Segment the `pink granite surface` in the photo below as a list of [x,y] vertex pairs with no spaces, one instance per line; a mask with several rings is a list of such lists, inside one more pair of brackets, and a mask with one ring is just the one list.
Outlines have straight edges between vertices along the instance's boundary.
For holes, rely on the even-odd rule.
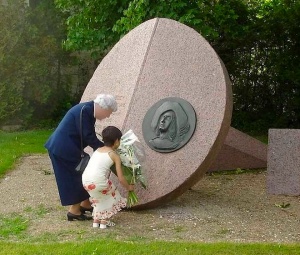
[[213,163],[208,172],[227,170],[233,170],[238,168],[245,169],[267,168],[267,145],[252,137],[236,129],[231,127],[226,138],[224,143],[216,159]]
[[300,164],[300,129],[270,129],[268,136],[268,153],[267,176],[267,191],[269,194],[294,195],[300,195],[300,172],[299,168]]
[[[178,196],[199,181],[214,161],[224,142],[230,127],[232,108],[232,98],[231,85],[225,67],[213,49],[203,37],[194,30],[178,22],[169,19],[155,18],[144,23],[134,29],[121,39],[102,61],[88,85],[81,101],[92,100],[97,93],[110,93],[116,96],[120,106],[118,113],[113,115],[110,119],[97,124],[99,130],[108,125],[118,126],[124,133],[131,128],[140,139],[146,154],[146,160],[143,165],[147,172],[146,176],[148,180],[148,189],[144,190],[138,186],[137,191],[139,198],[139,204],[134,208],[139,209],[155,207],[171,200]],[[183,147],[177,151],[170,153],[161,153],[151,150],[145,143],[142,133],[142,124],[145,114],[152,105],[165,97],[179,97],[189,102],[194,108],[197,118],[196,130],[190,141]],[[124,190],[120,189],[124,195]]]
[[127,117],[134,92],[144,64],[145,58],[149,45],[156,22],[152,20],[136,28],[133,32],[126,35],[116,44],[98,66],[87,86],[82,96],[81,101],[86,101],[93,100],[97,94],[105,93],[114,95],[118,103],[118,111],[112,115],[112,117],[103,121],[98,121],[96,126],[98,131],[101,132],[106,126],[113,125],[122,128]]

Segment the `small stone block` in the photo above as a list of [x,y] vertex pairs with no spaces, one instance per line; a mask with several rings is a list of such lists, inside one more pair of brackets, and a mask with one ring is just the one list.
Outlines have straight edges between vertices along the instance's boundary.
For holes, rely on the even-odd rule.
[[300,173],[299,169],[300,165],[300,129],[270,129],[268,136],[268,152],[267,175],[267,191],[269,194],[282,195],[300,195]]

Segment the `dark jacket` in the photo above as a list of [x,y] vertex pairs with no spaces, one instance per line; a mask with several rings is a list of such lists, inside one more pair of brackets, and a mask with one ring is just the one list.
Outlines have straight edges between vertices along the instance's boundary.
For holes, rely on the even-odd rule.
[[54,132],[47,141],[45,145],[49,152],[53,153],[55,155],[70,161],[79,161],[81,153],[80,130],[80,114],[81,108],[85,105],[83,109],[82,116],[82,124],[83,146],[84,149],[87,145],[91,147],[95,150],[98,148],[103,146],[103,143],[98,140],[95,133],[95,128],[94,128],[96,119],[94,117],[94,103],[95,102],[91,101],[78,104],[71,108],[66,114]]

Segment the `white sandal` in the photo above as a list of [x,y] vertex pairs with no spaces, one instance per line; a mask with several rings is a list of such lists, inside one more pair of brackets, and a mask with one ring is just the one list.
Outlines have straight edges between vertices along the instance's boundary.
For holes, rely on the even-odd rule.
[[92,226],[94,228],[98,228],[100,225],[100,223],[96,223],[94,222]]

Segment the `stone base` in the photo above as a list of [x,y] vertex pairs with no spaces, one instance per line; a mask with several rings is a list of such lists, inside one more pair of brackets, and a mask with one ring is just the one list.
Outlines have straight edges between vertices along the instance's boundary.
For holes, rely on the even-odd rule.
[[208,172],[228,170],[233,170],[239,168],[244,169],[248,169],[267,168],[267,145],[248,135],[236,129],[231,127],[228,133],[224,143],[216,159],[213,163]]

